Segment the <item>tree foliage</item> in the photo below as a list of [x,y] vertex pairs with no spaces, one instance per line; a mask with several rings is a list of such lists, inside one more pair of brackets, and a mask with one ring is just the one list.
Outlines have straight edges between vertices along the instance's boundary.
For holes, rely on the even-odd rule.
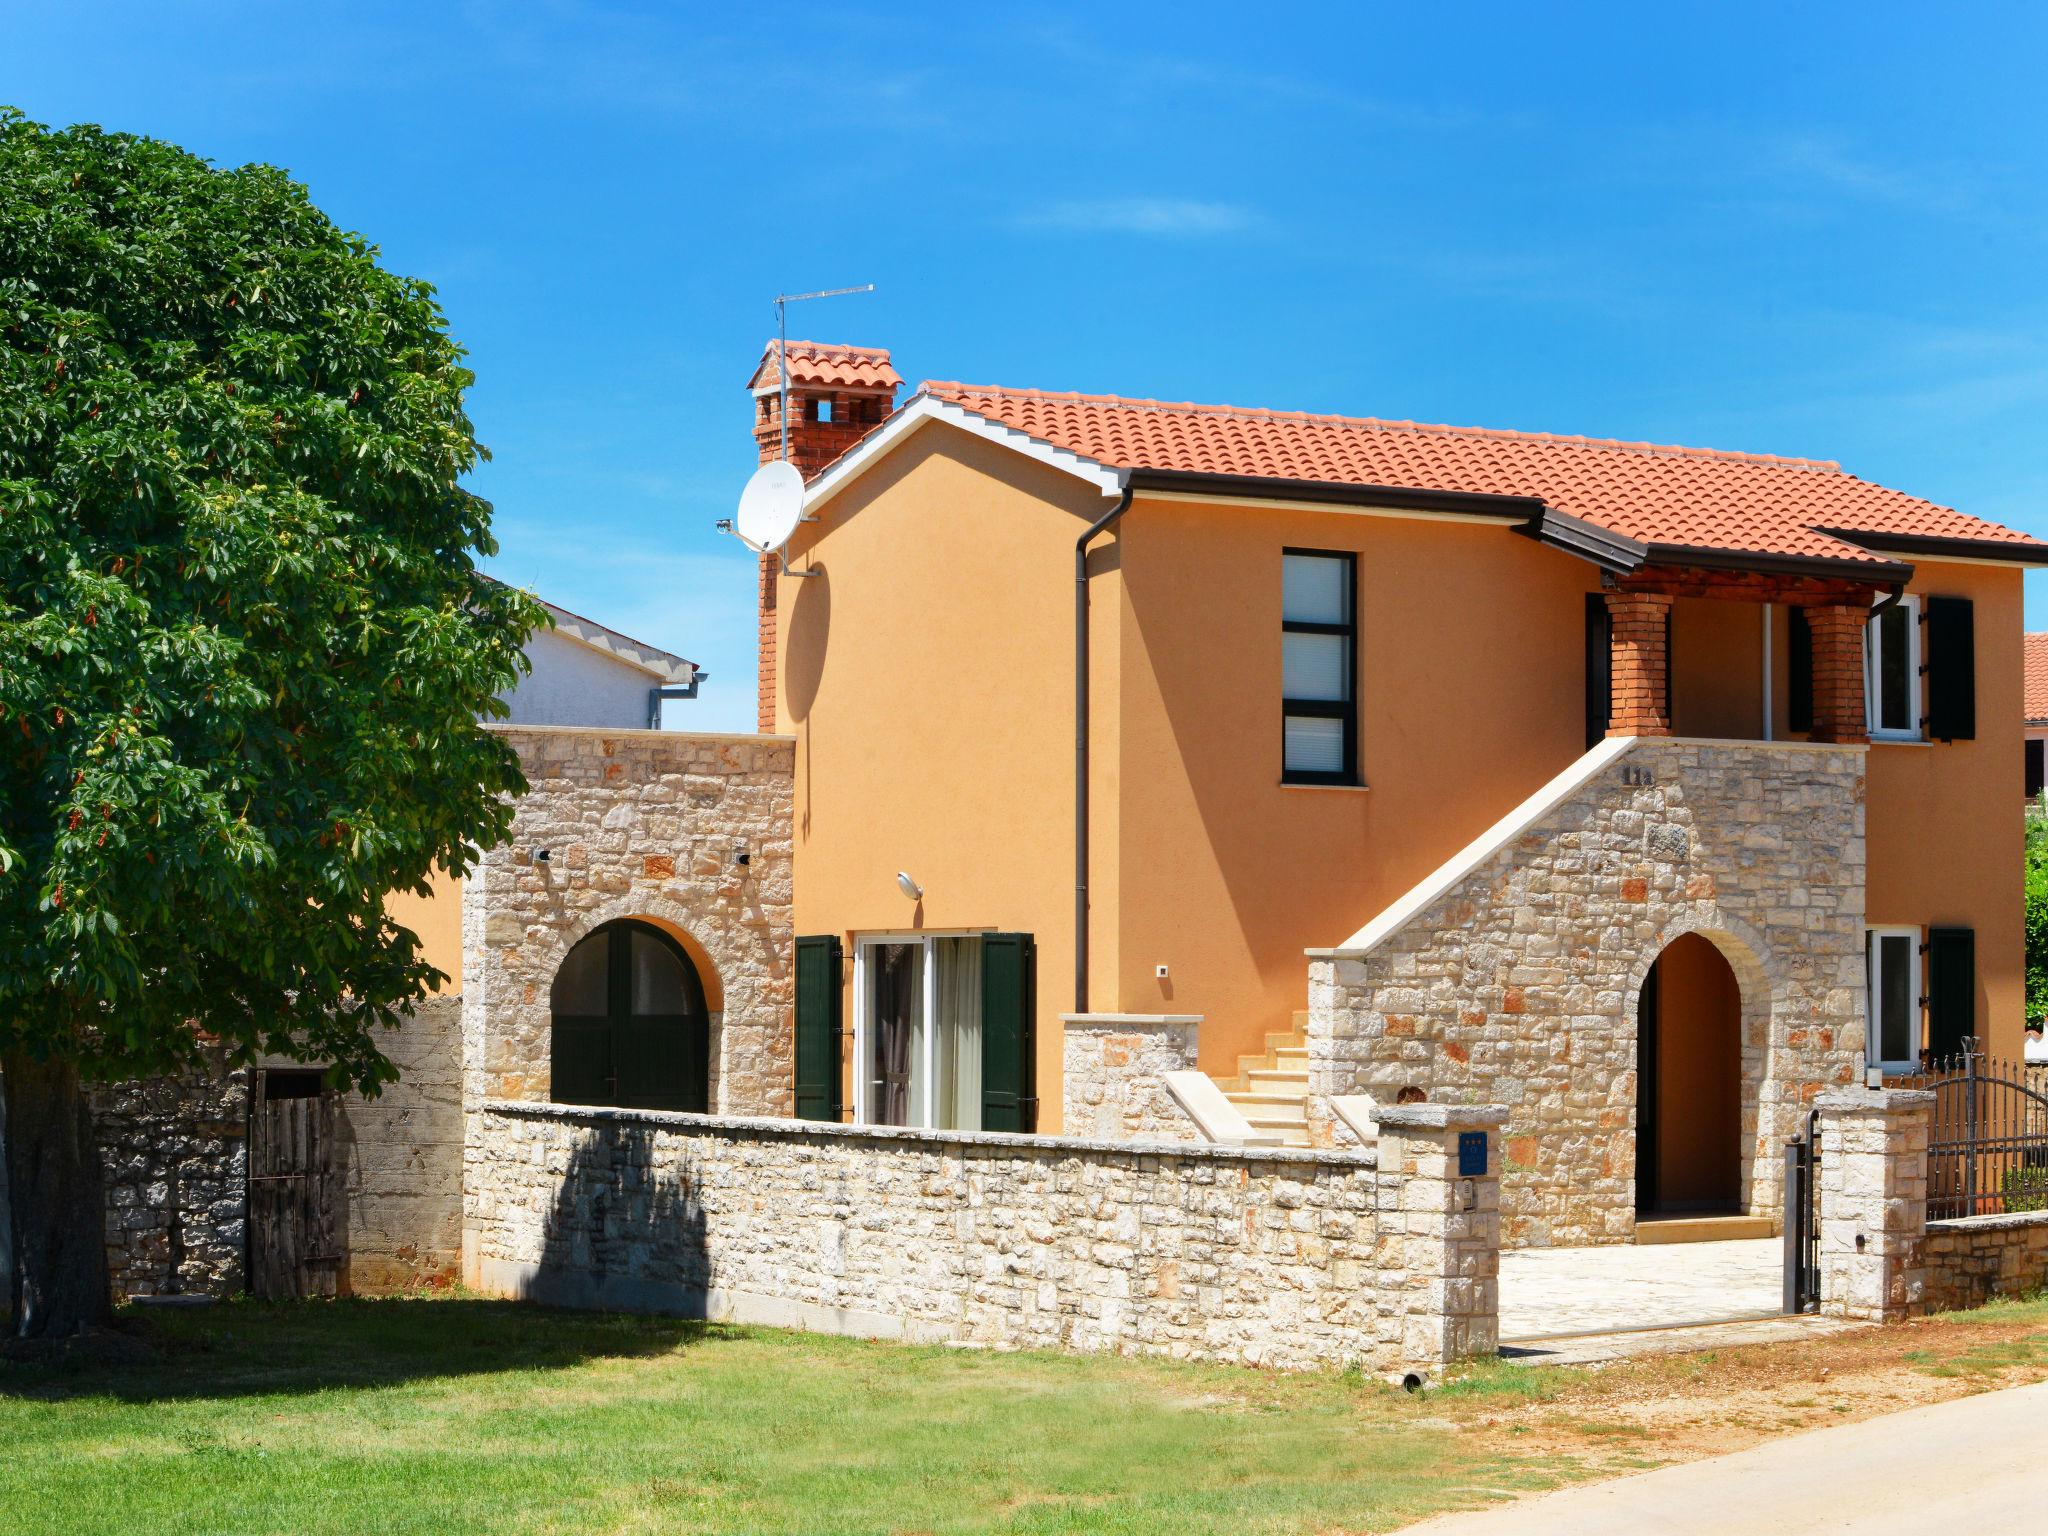
[[71,1060],[93,1077],[168,1070],[193,1056],[198,1025],[241,1055],[270,1050],[334,1062],[341,1078],[370,1088],[391,1076],[375,1036],[438,980],[413,935],[384,914],[387,892],[424,889],[436,863],[460,873],[508,831],[507,795],[525,788],[512,753],[476,723],[518,675],[537,606],[478,573],[473,558],[494,552],[487,504],[458,484],[481,456],[462,399],[471,380],[428,284],[383,271],[373,247],[336,227],[276,168],[219,169],[169,144],[83,127],[54,131],[0,113],[0,1050]]

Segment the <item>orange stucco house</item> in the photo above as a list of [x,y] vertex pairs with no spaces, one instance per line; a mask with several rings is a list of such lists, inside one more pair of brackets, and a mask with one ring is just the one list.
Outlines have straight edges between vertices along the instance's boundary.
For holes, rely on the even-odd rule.
[[[806,522],[761,572],[761,730],[793,736],[798,1111],[871,1123],[1327,1144],[1351,1140],[1371,1098],[1505,1104],[1507,1241],[1614,1241],[1674,1212],[1775,1218],[1778,1149],[1817,1092],[1975,1037],[2006,1056],[2021,1045],[2022,572],[2048,549],[2018,533],[1807,460],[1591,439],[932,382],[902,403],[886,351],[790,343],[790,456],[807,475]],[[749,384],[763,461],[781,451],[773,344]]]

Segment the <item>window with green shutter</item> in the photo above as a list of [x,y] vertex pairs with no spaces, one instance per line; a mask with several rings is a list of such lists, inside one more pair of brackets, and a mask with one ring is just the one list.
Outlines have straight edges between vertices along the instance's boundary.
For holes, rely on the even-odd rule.
[[843,951],[840,939],[833,936],[801,936],[796,939],[794,1110],[798,1118],[835,1122],[841,1120],[841,1038]]
[[982,937],[982,1130],[1029,1132],[1035,1131],[1038,1107],[1035,1086],[1035,942],[1030,934],[990,933]]

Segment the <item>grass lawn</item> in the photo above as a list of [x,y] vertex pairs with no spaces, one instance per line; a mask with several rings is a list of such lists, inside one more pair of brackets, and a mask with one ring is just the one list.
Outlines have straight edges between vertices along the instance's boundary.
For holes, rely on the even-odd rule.
[[0,1533],[149,1533],[774,1532],[1369,1532],[1573,1478],[1620,1472],[2048,1373],[2048,1302],[2008,1305],[1954,1319],[1768,1347],[1580,1370],[1487,1367],[1420,1397],[1369,1380],[1141,1361],[880,1345],[794,1333],[563,1312],[458,1298],[129,1310],[117,1331],[44,1358],[0,1359]]

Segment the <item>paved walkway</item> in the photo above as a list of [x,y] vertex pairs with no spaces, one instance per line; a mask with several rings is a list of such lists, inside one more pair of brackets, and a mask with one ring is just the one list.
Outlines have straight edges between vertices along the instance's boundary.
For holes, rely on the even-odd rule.
[[1448,1516],[1406,1529],[1405,1536],[1751,1536],[1780,1532],[1809,1536],[1925,1536],[1930,1531],[2017,1533],[2044,1529],[2040,1458],[2015,1452],[2037,1442],[2048,1413],[2048,1383],[1981,1395],[1847,1425],[1787,1437],[1744,1452],[1561,1491],[1475,1514]]
[[1500,1257],[1500,1336],[1504,1346],[1523,1341],[1754,1319],[1779,1315],[1782,1302],[1782,1242],[1776,1238],[1702,1243],[1509,1250]]

